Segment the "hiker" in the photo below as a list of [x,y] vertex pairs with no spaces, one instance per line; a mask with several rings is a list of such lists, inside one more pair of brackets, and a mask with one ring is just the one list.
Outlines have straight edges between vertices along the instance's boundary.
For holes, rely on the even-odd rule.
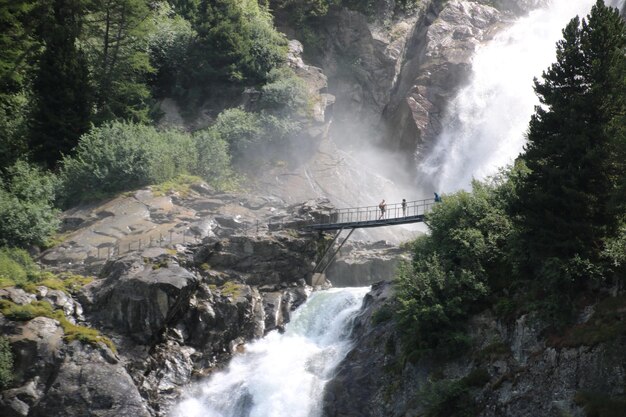
[[406,199],[402,199],[402,204],[401,202],[403,217],[406,217],[406,212],[407,204]]
[[434,193],[435,198],[435,202],[440,202],[442,201],[440,196],[439,196],[437,192]]
[[379,207],[381,213],[379,219],[379,220],[383,218],[384,218],[386,209],[386,204],[384,198],[380,203],[378,207]]

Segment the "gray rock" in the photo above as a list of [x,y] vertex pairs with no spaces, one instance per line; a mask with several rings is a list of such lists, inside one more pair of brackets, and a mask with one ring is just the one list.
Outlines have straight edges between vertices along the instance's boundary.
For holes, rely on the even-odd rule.
[[197,277],[187,270],[178,265],[175,259],[165,256],[146,261],[131,255],[109,264],[103,272],[106,278],[97,280],[82,289],[83,299],[88,300],[88,311],[102,324],[115,328],[118,332],[129,335],[139,343],[148,343],[158,337],[169,315],[174,314],[173,308],[178,304],[183,303],[197,287],[198,281]]
[[47,417],[53,415],[61,415],[76,416],[83,415],[109,417],[151,417],[132,380],[122,365],[112,365],[103,358],[98,349],[78,342],[73,342],[64,348],[64,356],[47,388],[45,397],[31,409],[29,416],[36,417]]

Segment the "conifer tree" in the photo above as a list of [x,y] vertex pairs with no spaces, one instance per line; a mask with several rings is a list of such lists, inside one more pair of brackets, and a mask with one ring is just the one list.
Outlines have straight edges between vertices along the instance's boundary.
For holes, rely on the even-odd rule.
[[597,261],[605,237],[615,234],[625,207],[618,197],[620,188],[626,180],[624,168],[624,143],[626,136],[623,123],[626,112],[626,26],[616,9],[605,6],[602,0],[598,0],[585,20],[574,18],[563,31],[563,39],[557,43],[557,61],[544,72],[541,80],[535,80],[535,90],[541,102],[531,120],[527,136],[528,142],[522,156],[531,172],[519,184],[519,201],[517,210],[524,233],[524,243],[535,271],[546,274],[552,265],[562,272],[570,268],[562,266],[573,260],[582,261],[589,265]]
[[33,87],[35,106],[31,121],[31,147],[35,160],[49,167],[53,167],[63,154],[68,154],[78,142],[79,137],[89,129],[91,111],[87,63],[82,51],[77,48],[76,42],[81,30],[81,22],[84,11],[84,0],[53,0],[50,5],[49,14],[44,20],[40,30],[45,49],[39,61],[39,68]]
[[143,122],[148,121],[149,117],[150,92],[147,86],[147,75],[154,71],[149,61],[148,38],[153,28],[152,11],[147,0],[90,0],[89,5],[89,12],[83,38],[89,53],[89,60],[95,97],[95,119],[96,123],[117,119],[124,119]]

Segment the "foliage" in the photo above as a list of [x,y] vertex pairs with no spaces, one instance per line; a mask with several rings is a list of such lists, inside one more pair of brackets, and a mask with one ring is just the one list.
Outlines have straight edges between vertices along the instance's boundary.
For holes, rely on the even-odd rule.
[[88,130],[91,117],[91,98],[87,62],[83,52],[75,45],[80,34],[85,10],[85,0],[54,0],[41,7],[45,12],[40,20],[40,34],[45,49],[39,60],[38,70],[33,88],[35,106],[31,119],[30,145],[35,160],[53,168],[63,154],[67,154],[74,148],[80,136]]
[[157,96],[164,97],[171,95],[178,97],[185,96],[184,88],[181,84],[183,68],[187,58],[188,49],[196,35],[190,20],[182,17],[186,14],[176,14],[175,8],[164,2],[156,5],[157,9],[154,15],[155,23],[154,22],[155,31],[150,33],[149,40],[150,63],[155,70],[153,77],[153,87]]
[[191,186],[203,183],[203,178],[195,176],[182,174],[172,179],[152,186],[151,187],[154,196],[163,196],[172,193],[176,193],[184,197],[188,195],[191,190]]
[[419,394],[420,402],[425,411],[424,417],[471,417],[477,415],[480,410],[471,395],[472,388],[479,388],[485,385],[490,379],[488,372],[483,369],[477,369],[464,378],[457,380],[450,380],[430,381],[421,389]]
[[19,161],[6,171],[8,178],[4,184],[0,184],[0,246],[18,246],[25,247],[29,245],[44,245],[46,240],[56,231],[59,223],[57,212],[53,207],[57,182],[55,176],[49,173],[45,173],[23,161]]
[[289,68],[285,67],[271,70],[268,75],[268,82],[262,87],[261,92],[260,104],[262,108],[278,115],[292,115],[292,114],[304,116],[307,112],[309,99],[306,83],[300,78]]
[[506,177],[499,177],[488,183],[473,182],[473,193],[463,191],[448,196],[430,212],[426,220],[432,234],[418,238],[413,244],[414,260],[410,265],[405,264],[398,272],[398,296],[399,306],[397,312],[405,350],[411,359],[428,352],[441,356],[453,356],[459,354],[469,343],[464,331],[464,319],[481,304],[485,302],[491,286],[496,285],[510,267],[507,260],[508,242],[515,236],[510,218],[506,214]]
[[30,282],[23,287],[26,292],[35,292],[37,286],[43,286],[55,290],[59,290],[69,294],[73,294],[77,293],[79,289],[93,281],[93,277],[67,273],[54,274],[49,272],[41,272],[36,278],[36,282]]
[[228,143],[213,129],[207,129],[196,132],[193,136],[197,158],[197,165],[194,172],[214,186],[218,188],[229,188],[229,181],[232,181],[233,175],[230,165],[231,158],[228,149]]
[[9,340],[6,336],[0,336],[0,390],[7,388],[11,382],[13,378],[13,356],[10,345]]
[[12,248],[2,247],[0,250],[0,288],[12,286],[24,286],[31,282],[38,280],[39,269],[30,256],[25,250],[17,248]]
[[623,185],[626,181],[626,132],[623,121],[626,110],[626,58],[623,53],[626,42],[626,26],[616,10],[607,7],[599,0],[585,20],[574,18],[563,31],[563,39],[557,43],[557,61],[543,75],[543,80],[535,80],[535,90],[541,102],[531,120],[528,135],[528,142],[523,157],[530,171],[518,179],[519,197],[514,212],[518,217],[530,273],[543,280],[548,291],[556,295],[561,290],[563,302],[571,298],[571,294],[584,283],[603,276],[603,268],[599,258],[603,242],[616,234],[626,206],[620,196]]
[[116,119],[139,121],[148,121],[150,92],[146,84],[146,76],[154,71],[149,61],[148,43],[150,34],[154,31],[154,20],[150,18],[151,12],[147,2],[143,0],[112,0],[106,1],[98,0],[89,3],[87,23],[82,37],[89,61],[95,97],[95,121],[99,123]]
[[113,122],[94,129],[82,137],[75,151],[75,156],[63,158],[60,174],[63,186],[63,204],[68,205],[93,196],[93,190],[109,194],[168,180],[180,174],[191,172],[196,165],[195,153],[189,151],[194,145],[190,135],[172,130],[159,132],[155,128],[131,123]]
[[174,93],[180,102],[190,105],[196,104],[202,99],[214,95],[216,90],[223,89],[225,85],[256,85],[264,83],[270,70],[283,65],[286,57],[287,43],[285,36],[274,29],[272,17],[265,6],[259,5],[257,0],[221,0],[213,2],[203,1],[195,3],[191,1],[175,1],[182,13],[193,15],[192,28],[197,34],[186,47],[185,58],[172,72],[179,74]]
[[301,124],[287,117],[278,117],[270,114],[249,112],[238,108],[231,108],[220,113],[215,122],[205,134],[205,139],[214,136],[212,140],[221,139],[227,143],[231,154],[235,160],[241,160],[252,156],[259,160],[259,151],[270,149],[267,145],[285,146],[288,136],[299,130]]
[[21,93],[9,95],[2,95],[0,92],[0,177],[4,175],[4,170],[14,164],[20,157],[28,152],[27,133],[27,122],[30,104],[25,94]]
[[562,337],[558,337],[553,339],[551,344],[558,347],[567,347],[594,346],[601,343],[609,343],[616,340],[626,332],[626,296],[621,296],[613,297],[607,297],[595,306],[593,315],[590,320],[584,323],[575,325],[565,331]]

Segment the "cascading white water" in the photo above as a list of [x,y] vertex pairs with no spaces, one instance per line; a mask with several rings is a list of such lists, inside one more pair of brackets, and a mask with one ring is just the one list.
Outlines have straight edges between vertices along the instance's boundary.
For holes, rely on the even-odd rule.
[[[497,172],[499,168],[511,163],[522,150],[525,141],[524,136],[535,105],[539,104],[533,89],[533,77],[538,77],[555,59],[555,44],[562,36],[562,30],[572,17],[578,15],[582,18],[588,14],[595,0],[552,0],[546,7],[533,11],[496,36],[492,41],[477,50],[472,62],[472,73],[469,84],[460,90],[450,104],[443,124],[444,128],[431,152],[418,167],[419,175],[434,180],[437,190],[448,192],[469,188],[472,178],[482,179]],[[621,8],[625,0],[611,0],[606,3]]]
[[264,338],[247,346],[244,354],[234,357],[227,369],[214,375],[204,383],[198,385],[171,413],[171,417],[315,417],[320,415],[321,399],[324,385],[332,375],[333,370],[345,356],[350,348],[349,335],[352,319],[361,306],[363,298],[369,287],[334,289],[313,293],[307,302],[294,312],[292,320],[286,327],[285,333],[271,332]]

